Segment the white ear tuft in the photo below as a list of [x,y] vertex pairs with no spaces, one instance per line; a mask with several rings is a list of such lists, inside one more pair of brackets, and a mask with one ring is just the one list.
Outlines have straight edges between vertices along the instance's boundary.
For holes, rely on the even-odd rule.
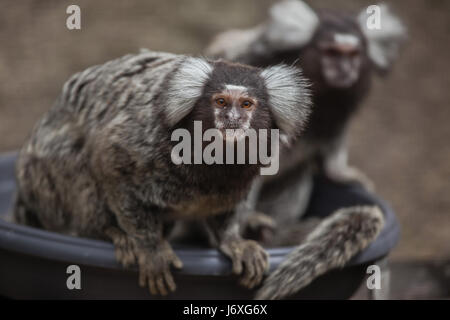
[[[369,6],[360,13],[358,17],[358,21],[362,30],[368,41],[368,52],[370,58],[379,69],[385,71],[389,69],[398,56],[400,48],[406,39],[407,35],[407,31],[401,20],[390,11],[387,5],[383,4],[379,4],[377,5]],[[373,21],[379,17],[379,26]]]
[[200,58],[188,57],[182,61],[172,77],[169,81],[168,87],[167,98],[166,115],[170,126],[174,125],[182,119],[191,111],[194,106],[196,101],[201,97],[204,86],[208,80],[213,68],[206,60]]
[[260,75],[264,79],[266,88],[269,96],[269,104],[276,123],[282,134],[286,135],[290,138],[296,138],[299,133],[303,130],[309,114],[311,106],[310,92],[308,83],[302,75],[299,68],[282,65],[276,65],[263,70]]
[[208,56],[217,58],[219,57],[224,58],[230,60],[235,60],[240,57],[248,53],[248,52],[258,41],[261,35],[263,30],[262,26],[258,26],[250,29],[240,30],[235,29],[224,32],[216,36],[210,45],[206,48],[206,53]]
[[303,2],[298,0],[284,0],[272,6],[270,10],[270,15],[267,22],[252,28],[243,30],[230,30],[217,36],[206,50],[208,55],[216,58],[221,57],[231,60],[237,60],[243,63],[248,63],[246,59],[253,56],[266,55],[278,51],[300,48],[309,42],[313,36],[319,24],[319,19],[316,13],[307,5]]
[[281,50],[297,48],[307,44],[313,36],[319,24],[319,19],[317,15],[307,4],[302,1],[296,0],[284,0],[274,5],[270,10],[270,20],[265,35],[268,42],[273,49]]

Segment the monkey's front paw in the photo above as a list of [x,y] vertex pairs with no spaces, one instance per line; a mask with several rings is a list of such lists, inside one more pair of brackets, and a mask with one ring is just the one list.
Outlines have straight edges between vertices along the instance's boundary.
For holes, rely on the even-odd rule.
[[232,259],[232,269],[234,273],[239,275],[243,273],[240,283],[244,286],[250,289],[259,284],[262,280],[265,272],[269,267],[269,262],[268,255],[264,249],[255,241],[251,240],[236,239],[223,242],[220,247],[221,251],[226,255]]
[[135,251],[136,249],[133,240],[124,232],[119,229],[120,228],[111,227],[105,230],[105,234],[111,239],[114,245],[116,258],[124,267],[128,267],[136,263]]
[[139,284],[142,288],[148,285],[151,295],[166,295],[171,292],[175,291],[176,287],[170,268],[173,266],[178,269],[182,268],[183,265],[180,259],[176,256],[168,242],[165,241],[158,245],[157,249],[139,249],[136,253],[139,269]]

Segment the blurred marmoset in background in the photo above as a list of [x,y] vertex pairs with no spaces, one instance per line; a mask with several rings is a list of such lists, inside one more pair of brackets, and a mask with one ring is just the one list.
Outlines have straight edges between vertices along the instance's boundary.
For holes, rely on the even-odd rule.
[[[379,14],[380,26],[369,30],[367,22],[371,15],[365,9],[358,15],[325,10],[316,12],[303,2],[296,0],[284,0],[271,7],[268,21],[251,29],[228,31],[218,35],[206,51],[209,56],[223,58],[260,67],[264,67],[283,62],[300,67],[312,84],[313,108],[304,137],[280,155],[280,173],[254,184],[253,191],[256,209],[271,216],[272,220],[260,214],[251,215],[247,223],[247,229],[257,238],[267,245],[277,245],[298,244],[310,230],[314,230],[304,241],[303,245],[294,250],[283,264],[267,279],[257,295],[258,298],[282,298],[294,293],[311,282],[314,278],[332,268],[343,266],[354,254],[363,249],[374,239],[383,226],[383,218],[378,207],[360,207],[346,208],[333,214],[323,221],[293,225],[303,214],[308,204],[313,186],[313,173],[320,173],[337,182],[361,182],[368,190],[372,189],[372,183],[362,172],[347,165],[346,136],[351,118],[361,105],[362,99],[368,95],[372,71],[384,73],[390,69],[406,36],[405,28],[398,18],[391,13],[385,5],[376,6],[375,14]],[[272,239],[264,239],[268,234],[261,234],[261,230],[277,227]]]
[[258,175],[261,164],[176,164],[172,161],[171,152],[175,144],[171,139],[172,132],[179,127],[192,134],[195,121],[202,121],[203,132],[208,129],[264,129],[279,128],[284,135],[294,138],[301,132],[309,110],[309,96],[300,72],[297,68],[280,65],[263,69],[221,61],[214,61],[166,53],[144,51],[138,54],[129,55],[87,69],[74,75],[68,80],[55,104],[35,127],[29,139],[20,151],[16,169],[18,191],[14,214],[17,222],[72,235],[110,240],[114,243],[117,260],[124,266],[138,264],[140,285],[149,287],[151,294],[166,294],[176,289],[170,267],[182,268],[182,264],[168,242],[173,225],[180,220],[199,220],[203,222],[214,245],[231,259],[234,273],[243,275],[241,283],[251,288],[260,282],[268,265],[268,255],[256,241],[242,239],[234,213],[237,204],[245,200],[254,178]]

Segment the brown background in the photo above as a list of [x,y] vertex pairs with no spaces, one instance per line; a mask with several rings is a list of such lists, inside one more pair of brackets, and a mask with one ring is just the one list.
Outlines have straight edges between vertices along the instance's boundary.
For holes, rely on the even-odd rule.
[[[199,54],[215,34],[228,28],[252,26],[264,20],[268,7],[275,1],[265,0],[224,0],[118,1],[12,1],[2,0],[0,14],[0,152],[19,148],[34,123],[52,104],[64,82],[72,73],[130,52],[136,52],[141,47],[179,53]],[[449,82],[450,66],[448,53],[450,45],[450,0],[405,0],[390,3],[410,29],[410,41],[394,71],[387,79],[377,79],[370,97],[352,126],[351,162],[361,168],[376,182],[378,192],[392,204],[398,214],[403,230],[401,242],[393,254],[394,259],[442,259],[450,256],[450,108],[449,103],[450,91]],[[313,7],[320,8],[331,7],[358,11],[373,2],[344,0],[336,1],[316,0]],[[65,25],[66,9],[69,4],[79,4],[82,11],[82,31],[68,31]]]

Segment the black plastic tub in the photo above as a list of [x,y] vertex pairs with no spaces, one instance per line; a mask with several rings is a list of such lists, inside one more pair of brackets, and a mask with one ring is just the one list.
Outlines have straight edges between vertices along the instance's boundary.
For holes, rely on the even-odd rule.
[[[156,299],[147,290],[138,286],[138,275],[136,270],[125,270],[116,262],[112,243],[68,236],[15,224],[0,218],[0,296],[9,298],[102,299]],[[309,212],[323,216],[330,213],[337,206],[354,204],[377,203],[382,207],[386,217],[386,224],[381,234],[368,248],[359,254],[344,268],[332,271],[320,277],[293,298],[322,299],[346,299],[352,296],[365,278],[367,267],[388,254],[395,245],[399,236],[399,230],[396,218],[390,207],[380,200],[368,194],[357,185],[347,186],[334,184],[318,177],[311,201]],[[174,248],[184,265],[183,269],[174,273],[178,290],[164,299],[252,299],[254,292],[238,286],[236,277],[230,274],[231,266],[229,261],[214,249],[202,248]],[[0,213],[4,218],[10,212],[15,191],[14,168],[16,153],[0,155]],[[81,270],[81,290],[68,290],[66,283],[69,274],[65,272],[69,265],[78,265]],[[271,268],[275,268],[292,248],[269,249]]]

